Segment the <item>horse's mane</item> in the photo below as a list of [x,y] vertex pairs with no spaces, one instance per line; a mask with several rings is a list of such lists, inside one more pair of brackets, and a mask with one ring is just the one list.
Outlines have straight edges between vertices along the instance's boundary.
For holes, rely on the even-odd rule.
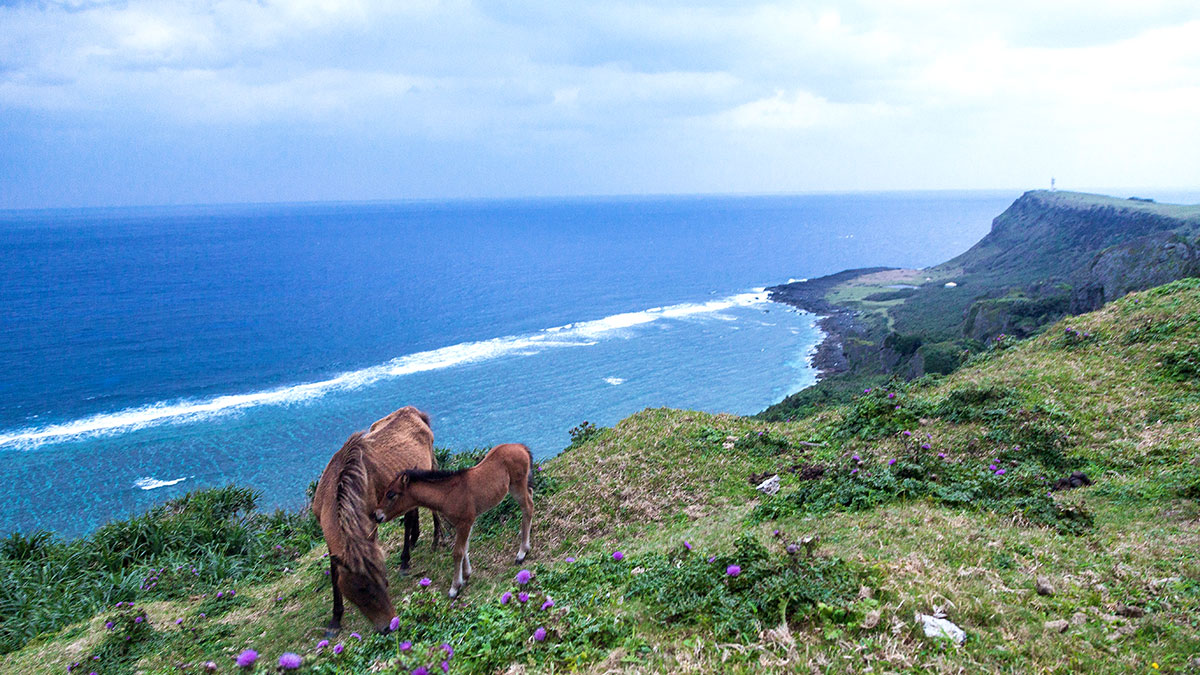
[[404,472],[411,481],[426,482],[442,482],[461,475],[467,471],[467,468],[454,470],[441,470],[437,469],[429,470],[411,469]]
[[381,581],[384,577],[383,558],[378,546],[371,539],[370,524],[367,517],[367,506],[364,500],[368,486],[368,476],[365,456],[364,432],[357,432],[350,437],[340,452],[343,454],[342,465],[337,481],[336,504],[338,526],[342,536],[344,550],[340,561],[352,571]]

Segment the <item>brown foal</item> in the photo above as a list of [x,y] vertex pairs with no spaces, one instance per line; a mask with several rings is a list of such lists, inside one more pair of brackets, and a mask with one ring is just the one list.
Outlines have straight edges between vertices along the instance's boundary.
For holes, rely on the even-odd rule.
[[457,471],[411,470],[400,472],[388,487],[381,505],[373,514],[378,523],[418,507],[429,508],[450,520],[456,529],[456,540],[453,552],[454,576],[448,596],[454,599],[472,572],[469,556],[469,539],[474,521],[481,514],[497,505],[507,493],[513,496],[523,513],[520,532],[520,542],[516,562],[522,563],[530,549],[530,532],[533,514],[531,491],[532,473],[532,457],[528,448],[520,444],[503,444],[495,447],[474,467]]

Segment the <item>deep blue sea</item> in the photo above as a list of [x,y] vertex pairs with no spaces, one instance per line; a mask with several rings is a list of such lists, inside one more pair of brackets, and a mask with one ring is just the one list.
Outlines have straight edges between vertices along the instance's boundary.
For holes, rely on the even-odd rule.
[[430,412],[437,444],[459,450],[511,441],[528,443],[538,458],[551,457],[569,442],[568,430],[585,419],[605,426],[643,408],[664,406],[749,414],[816,380],[808,358],[820,337],[813,316],[767,302],[762,287],[866,265],[924,266],[941,262],[973,245],[1018,192],[741,197],[615,198],[432,202],[288,204],[0,212],[0,459],[5,467],[0,532],[46,528],[71,536],[195,488],[237,482],[262,490],[264,507],[300,505],[307,487],[348,435],[405,404]]

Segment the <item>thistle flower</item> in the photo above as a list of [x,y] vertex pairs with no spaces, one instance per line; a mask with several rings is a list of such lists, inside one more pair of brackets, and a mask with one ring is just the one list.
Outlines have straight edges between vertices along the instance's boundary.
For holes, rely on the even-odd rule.
[[895,394],[893,393],[889,393],[887,396],[888,399],[893,399],[895,398]]
[[424,666],[420,666],[411,671],[411,675],[428,675],[428,669]]
[[259,655],[254,649],[246,649],[239,654],[235,661],[236,665],[243,668],[247,668],[253,665],[258,660]]
[[520,592],[517,597],[518,601],[523,604],[528,602],[529,598],[529,594],[525,592]]
[[896,459],[894,458],[890,459],[889,458],[888,465],[890,466],[895,464],[896,463]]
[[505,591],[500,597],[500,603],[505,605],[509,603],[513,597],[511,592]]
[[106,629],[109,630],[113,630],[114,626],[113,622],[108,620],[105,624]]
[[424,577],[418,581],[419,585],[423,587],[428,587],[432,583],[431,579],[427,577]]
[[321,639],[317,644],[315,648],[319,650],[324,648],[329,645],[329,641],[325,639]]
[[529,570],[525,569],[521,569],[517,574],[515,579],[518,584],[523,585],[527,584],[531,580],[532,574]]
[[944,459],[946,456],[947,455],[943,452],[939,452],[937,456],[940,458]]
[[712,563],[715,562],[716,558],[715,554],[708,559],[708,563]]
[[391,620],[389,624],[389,630],[394,632],[394,631],[398,630],[400,623],[398,616],[394,616]]
[[859,455],[855,454],[853,454],[851,460],[857,462],[861,462],[861,459]]
[[912,435],[911,431],[906,430],[902,432],[902,435],[906,437],[910,437]]
[[998,468],[996,464],[992,464],[987,468],[992,471],[996,471]]
[[683,543],[685,547],[688,551],[692,551],[692,546],[689,542],[685,540]]
[[452,646],[448,643],[443,643],[440,647],[446,654],[446,658],[448,659],[452,657],[454,653]]
[[444,673],[448,673],[450,668],[449,662],[444,660],[440,665],[440,666]]
[[349,637],[352,637],[360,641],[362,640],[362,636],[358,633],[356,632],[352,632]]
[[546,610],[553,607],[555,603],[551,598],[547,598],[545,602],[541,606],[541,610]]
[[134,620],[135,623],[139,624],[143,622],[145,618],[144,616],[136,616]]
[[726,572],[727,575],[733,577],[740,575],[741,571],[740,565],[732,564],[727,567]]
[[571,563],[572,563],[576,561],[577,560],[573,557],[566,557],[564,562]]
[[410,651],[412,647],[412,643],[409,641],[405,641],[400,643],[399,647],[398,647],[401,652],[406,652]]
[[624,557],[623,551],[618,550],[612,554],[612,558],[617,561],[621,561]]
[[344,645],[341,643],[337,643],[333,648],[333,654],[341,654],[344,649]]
[[533,637],[536,642],[541,642],[545,640],[547,634],[544,627],[540,627],[535,630]]
[[995,472],[995,475],[1000,476],[998,475],[1003,475],[1007,472],[1006,471],[1005,469],[1000,469]]
[[925,450],[929,450],[931,449],[931,445],[929,443],[925,443],[921,445],[921,448]]
[[278,662],[279,666],[284,669],[294,669],[299,668],[302,663],[302,657],[297,654],[290,652],[288,652],[281,655]]

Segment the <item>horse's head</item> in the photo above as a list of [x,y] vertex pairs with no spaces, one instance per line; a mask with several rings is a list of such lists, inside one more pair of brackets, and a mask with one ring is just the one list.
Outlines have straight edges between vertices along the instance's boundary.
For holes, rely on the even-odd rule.
[[385,493],[384,499],[372,515],[376,523],[382,523],[417,506],[408,493],[408,489],[410,482],[410,476],[408,471],[402,471],[389,485]]
[[365,569],[355,570],[338,560],[334,563],[338,565],[338,586],[344,596],[360,610],[379,632],[388,633],[390,620],[396,614],[388,592],[389,583],[381,565],[368,565]]

